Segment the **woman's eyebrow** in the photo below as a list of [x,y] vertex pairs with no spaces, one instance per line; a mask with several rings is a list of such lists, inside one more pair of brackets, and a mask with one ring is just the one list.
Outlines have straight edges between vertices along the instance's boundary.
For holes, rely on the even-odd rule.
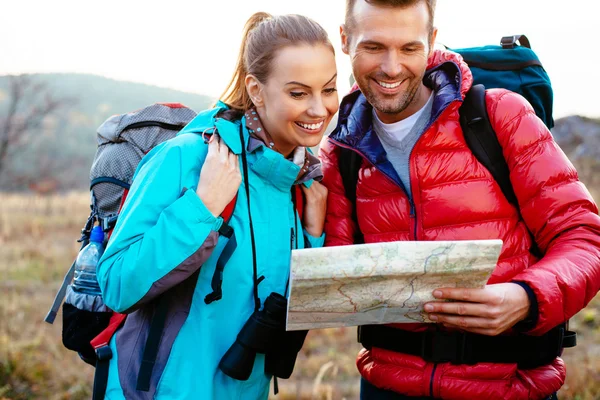
[[[308,85],[297,81],[289,81],[291,82],[287,82],[286,85],[296,85],[308,88],[312,88]],[[326,82],[323,86],[327,86],[330,83],[337,77],[337,73],[335,73],[330,80]]]

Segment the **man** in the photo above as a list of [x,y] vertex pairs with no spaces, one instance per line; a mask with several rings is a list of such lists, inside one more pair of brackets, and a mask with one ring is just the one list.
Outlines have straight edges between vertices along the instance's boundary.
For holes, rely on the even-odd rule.
[[[350,93],[341,103],[338,127],[321,147],[325,184],[329,190],[328,211],[325,229],[327,246],[355,244],[355,234],[360,231],[366,243],[403,240],[435,240],[502,239],[504,244],[498,263],[485,289],[438,288],[433,294],[436,298],[454,301],[430,303],[424,309],[437,324],[404,324],[362,327],[359,333],[364,346],[356,361],[361,375],[361,398],[526,399],[552,398],[565,381],[565,364],[557,355],[563,343],[564,322],[585,306],[600,289],[600,220],[597,207],[572,166],[524,98],[500,88],[486,91],[487,111],[504,153],[520,209],[510,204],[489,172],[478,162],[465,143],[459,121],[459,108],[472,83],[471,72],[458,54],[432,49],[437,32],[433,25],[435,0],[347,0],[346,18],[341,33],[343,51],[351,57],[353,73],[360,90]],[[346,198],[338,161],[343,147],[362,156],[354,203]],[[540,260],[530,252],[534,240],[544,255]]]

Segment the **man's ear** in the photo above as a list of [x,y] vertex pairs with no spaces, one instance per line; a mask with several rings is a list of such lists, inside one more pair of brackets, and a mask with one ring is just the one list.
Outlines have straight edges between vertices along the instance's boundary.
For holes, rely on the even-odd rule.
[[435,44],[436,39],[438,30],[436,27],[434,27],[431,36],[429,46],[429,50],[428,57],[431,56],[434,50]]
[[262,92],[262,85],[254,75],[248,74],[245,79],[245,83],[246,89],[252,101],[256,107],[260,107],[263,103]]
[[341,25],[340,26],[340,33],[342,49],[343,52],[348,55],[349,53],[349,39],[347,30],[345,25],[343,24]]

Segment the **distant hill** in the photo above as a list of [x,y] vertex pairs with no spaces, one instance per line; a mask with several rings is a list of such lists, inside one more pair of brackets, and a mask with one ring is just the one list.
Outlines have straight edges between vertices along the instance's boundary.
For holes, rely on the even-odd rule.
[[[88,186],[89,178],[89,170],[96,148],[96,128],[111,115],[132,111],[157,102],[175,102],[184,104],[197,112],[207,108],[215,101],[211,97],[143,84],[116,80],[95,75],[59,73],[60,74],[31,74],[33,80],[47,85],[55,96],[74,99],[74,103],[61,113],[45,120],[43,132],[29,145],[28,151],[24,152],[11,163],[12,174],[21,177],[36,175],[39,168],[43,168],[44,162],[34,158],[41,152],[54,155],[55,159],[52,164],[56,166],[61,189],[82,189]],[[8,77],[0,75],[0,119],[4,116],[8,103]],[[0,189],[22,189],[22,183],[0,181]]]
[[[596,119],[579,116],[570,116],[556,120],[552,133],[556,141],[576,167],[581,180],[587,185],[589,189],[594,191],[596,195],[600,194],[600,119]],[[596,198],[596,201],[600,202],[600,198]]]
[[[31,78],[48,85],[56,96],[73,98],[77,101],[63,112],[44,121],[44,128],[35,139],[10,165],[13,175],[26,178],[19,181],[0,181],[0,190],[26,190],[28,181],[51,168],[52,176],[58,180],[59,188],[63,190],[87,188],[89,181],[89,171],[96,148],[96,129],[108,116],[135,110],[156,102],[176,102],[183,103],[197,112],[209,107],[214,100],[208,97],[149,85],[115,80],[99,76],[80,74],[33,74]],[[591,189],[600,190],[600,120],[576,116],[572,116],[556,120],[556,125],[552,132],[557,142],[577,168],[581,178]],[[8,103],[7,99],[8,77],[0,75],[0,124]]]

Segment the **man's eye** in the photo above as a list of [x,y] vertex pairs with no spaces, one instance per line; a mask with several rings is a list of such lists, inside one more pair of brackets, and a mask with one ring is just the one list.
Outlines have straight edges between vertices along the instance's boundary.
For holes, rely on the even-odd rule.
[[301,98],[305,95],[307,94],[304,92],[290,92],[291,97],[296,98]]
[[379,47],[377,46],[365,46],[365,49],[368,51],[375,51],[379,49]]

